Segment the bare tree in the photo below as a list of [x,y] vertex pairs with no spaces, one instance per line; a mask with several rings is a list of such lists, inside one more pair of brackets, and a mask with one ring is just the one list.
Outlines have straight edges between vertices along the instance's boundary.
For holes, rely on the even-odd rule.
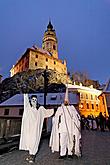
[[93,87],[98,89],[100,85],[99,82],[100,81],[95,80],[91,80],[86,72],[82,72],[78,71],[74,73],[73,73],[71,78],[73,83],[75,82],[77,84],[82,83],[82,85],[87,86],[93,85]]

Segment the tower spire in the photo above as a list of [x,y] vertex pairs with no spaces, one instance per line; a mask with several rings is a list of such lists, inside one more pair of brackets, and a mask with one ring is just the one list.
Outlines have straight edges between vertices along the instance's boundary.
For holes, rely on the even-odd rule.
[[51,21],[49,17],[49,22],[47,26],[47,30],[45,31],[42,44],[42,48],[48,51],[48,53],[49,51],[52,57],[53,55],[53,57],[58,59],[58,43],[56,35],[56,33],[51,22]]
[[47,26],[47,30],[53,30],[53,25],[51,24],[51,20],[49,18],[49,24]]

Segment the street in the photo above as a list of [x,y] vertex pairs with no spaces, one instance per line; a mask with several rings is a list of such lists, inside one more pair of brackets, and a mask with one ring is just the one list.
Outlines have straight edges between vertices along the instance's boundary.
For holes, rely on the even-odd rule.
[[[78,159],[74,158],[71,160],[68,159],[64,160],[59,160],[59,153],[52,153],[49,147],[48,148],[49,138],[46,138],[48,137],[42,139],[41,142],[39,149],[39,151],[36,156],[35,163],[32,164],[39,165],[110,165],[110,132],[106,131],[107,132],[94,131],[90,130],[83,130],[82,133],[82,157]],[[27,152],[25,151],[14,150],[12,151],[4,154],[0,156],[0,165],[25,165],[29,164],[29,163],[25,161],[25,156],[26,158]]]

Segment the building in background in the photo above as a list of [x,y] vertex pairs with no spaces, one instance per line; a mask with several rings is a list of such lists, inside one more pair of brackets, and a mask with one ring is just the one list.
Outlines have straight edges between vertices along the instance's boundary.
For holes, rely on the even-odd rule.
[[67,68],[65,59],[64,61],[63,61],[58,58],[58,41],[57,39],[55,29],[54,31],[53,26],[49,20],[49,23],[47,27],[47,30],[45,31],[42,43],[42,48],[38,48],[35,44],[33,47],[27,49],[26,51],[11,69],[10,72],[11,72],[11,76],[15,75],[16,73],[26,71],[30,69],[32,70],[39,69],[50,69],[60,72],[58,73],[62,73],[67,74]]
[[102,110],[103,112],[104,110],[105,109],[104,117],[105,116],[106,118],[106,110],[110,116],[110,79],[109,79],[104,88],[102,92],[99,96],[100,102],[100,107]]
[[97,117],[99,114],[101,112],[107,116],[108,116],[108,111],[105,104],[105,106],[102,105],[102,103],[98,97],[101,95],[102,91],[98,90],[94,88],[93,87],[92,85],[89,87],[82,86],[81,82],[80,85],[77,85],[73,84],[75,85],[68,84],[68,87],[70,92],[74,92],[78,93],[80,97],[79,108],[80,114],[85,116],[86,118],[89,115],[94,115],[92,116]]

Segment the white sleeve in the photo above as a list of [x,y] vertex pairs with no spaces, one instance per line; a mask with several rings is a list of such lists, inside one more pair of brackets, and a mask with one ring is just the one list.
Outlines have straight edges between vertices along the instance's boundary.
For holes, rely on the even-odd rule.
[[45,109],[43,106],[39,107],[43,109],[44,117],[45,118],[47,118],[53,115],[54,111],[54,109]]
[[30,107],[29,99],[28,94],[24,94],[24,113],[26,113]]
[[58,107],[58,108],[55,114],[55,118],[56,128],[57,131],[59,128],[59,119],[61,115],[62,111],[62,107]]

